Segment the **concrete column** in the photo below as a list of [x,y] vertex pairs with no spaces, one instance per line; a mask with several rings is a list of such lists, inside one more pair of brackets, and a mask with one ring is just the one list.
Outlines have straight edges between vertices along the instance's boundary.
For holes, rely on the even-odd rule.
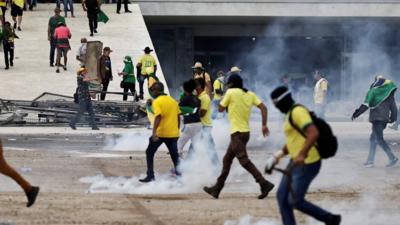
[[194,44],[193,29],[189,27],[177,27],[175,30],[175,67],[174,82],[173,88],[178,89],[182,82],[191,78],[192,70],[191,68],[193,64],[194,52]]

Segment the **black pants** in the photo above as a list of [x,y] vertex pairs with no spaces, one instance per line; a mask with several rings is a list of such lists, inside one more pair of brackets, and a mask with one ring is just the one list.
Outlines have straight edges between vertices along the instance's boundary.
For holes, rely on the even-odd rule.
[[4,23],[5,21],[5,14],[7,9],[6,6],[2,6],[0,7],[2,11],[1,22]]
[[383,134],[383,132],[386,127],[387,123],[383,121],[373,121],[372,124],[372,132],[370,138],[370,150],[367,162],[372,163],[374,162],[377,145],[379,145],[387,155],[389,159],[389,160],[393,160],[396,158],[393,153],[392,151],[384,139]]
[[79,108],[78,112],[75,117],[71,120],[71,124],[74,125],[78,122],[79,122],[80,118],[84,112],[88,112],[90,119],[90,125],[93,127],[97,127],[97,125],[95,119],[92,103],[90,99],[86,100],[83,100],[79,99]]
[[4,56],[6,68],[10,67],[9,66],[9,64],[13,65],[14,55],[14,45],[13,43],[3,42]]
[[103,86],[101,96],[100,95],[100,100],[105,100],[106,95],[107,94],[102,92],[107,92],[109,83],[111,81],[107,80],[104,80],[102,83],[102,88]]
[[[123,89],[124,91],[122,92],[127,93],[128,93],[129,89],[133,95],[134,99],[135,97],[135,91],[136,93],[135,87],[135,83],[123,83]],[[128,96],[129,95],[125,94],[123,96],[123,101],[126,101],[128,97]]]
[[54,62],[55,52],[57,44],[55,39],[53,38],[51,38],[50,43],[50,64],[52,64],[53,66]]
[[87,11],[87,15],[89,22],[89,26],[91,34],[92,33],[96,30],[98,25],[97,16],[97,10],[89,10]]
[[[178,138],[160,138],[156,141],[153,141],[151,137],[150,136],[149,143],[149,144],[146,151],[147,171],[147,176],[151,178],[154,178],[154,156],[160,146],[164,143],[167,147],[174,165],[176,171],[179,163],[179,158],[177,146],[177,142]],[[177,174],[179,174],[178,171]]]
[[[124,6],[124,8],[125,12],[129,11],[128,6],[128,0],[123,0]],[[117,3],[117,12],[120,12],[121,6],[121,4],[122,0],[118,0]]]

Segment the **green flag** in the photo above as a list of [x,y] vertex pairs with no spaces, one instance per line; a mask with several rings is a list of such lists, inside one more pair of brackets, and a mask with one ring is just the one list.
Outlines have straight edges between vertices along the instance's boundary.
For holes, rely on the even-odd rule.
[[379,106],[382,102],[388,98],[392,92],[396,91],[397,87],[396,86],[393,82],[389,80],[385,80],[385,81],[382,85],[374,87],[371,87],[367,94],[367,95],[364,102],[365,105],[371,108],[375,108]]
[[97,15],[98,22],[100,22],[107,23],[109,19],[107,15],[101,10],[100,9]]

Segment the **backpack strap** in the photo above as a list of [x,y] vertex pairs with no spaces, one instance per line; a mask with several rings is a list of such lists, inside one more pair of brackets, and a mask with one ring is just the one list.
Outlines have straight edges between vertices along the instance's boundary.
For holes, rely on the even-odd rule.
[[307,138],[307,137],[299,127],[294,124],[292,116],[292,111],[297,107],[304,107],[303,105],[299,104],[295,104],[292,108],[289,113],[289,122],[292,127],[305,138]]

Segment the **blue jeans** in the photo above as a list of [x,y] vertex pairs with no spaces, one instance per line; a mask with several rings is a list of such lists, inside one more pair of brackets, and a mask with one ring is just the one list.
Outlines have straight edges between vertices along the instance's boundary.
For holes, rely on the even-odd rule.
[[[154,178],[154,156],[160,146],[161,146],[164,142],[167,147],[174,165],[175,169],[175,171],[177,171],[179,162],[179,157],[178,153],[177,142],[178,138],[160,138],[156,141],[153,141],[151,137],[149,139],[149,144],[146,151],[147,171],[147,176],[151,178]],[[178,171],[177,174],[179,174]]]
[[[73,0],[63,0],[64,10],[65,16],[67,16],[67,12],[68,10],[70,11],[72,16],[74,15]],[[69,9],[68,7],[69,4]]]
[[[319,160],[318,162],[301,166],[295,166],[292,170],[291,177],[284,175],[281,181],[277,194],[277,198],[282,219],[284,225],[296,225],[293,209],[296,209],[306,214],[311,216],[320,221],[325,222],[329,222],[332,218],[332,214],[307,201],[305,198],[305,196],[310,185],[313,180],[319,172],[321,166],[321,162]],[[289,162],[288,169],[292,166],[292,162]]]
[[373,121],[372,124],[372,132],[370,138],[370,149],[367,161],[369,163],[373,163],[375,158],[376,151],[377,145],[379,145],[387,155],[389,159],[389,160],[393,160],[396,158],[393,153],[386,141],[385,141],[383,136],[383,132],[387,125],[387,123],[383,121]]

